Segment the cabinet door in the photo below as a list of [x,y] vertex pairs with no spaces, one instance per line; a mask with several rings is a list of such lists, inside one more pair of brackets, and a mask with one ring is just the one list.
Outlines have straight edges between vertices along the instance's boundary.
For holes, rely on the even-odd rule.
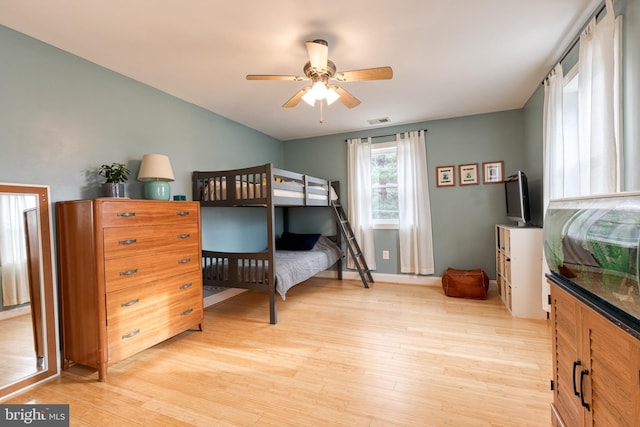
[[576,394],[579,386],[580,374],[584,362],[580,358],[579,348],[580,330],[580,306],[577,300],[551,283],[553,340],[553,372],[555,384],[554,391],[554,406],[567,426],[583,426],[583,409],[579,398]]
[[584,358],[586,362],[584,380],[585,403],[590,406],[585,412],[586,425],[593,426],[624,426],[635,427],[640,426],[640,342],[636,339],[603,317],[585,307],[585,321],[582,341]]

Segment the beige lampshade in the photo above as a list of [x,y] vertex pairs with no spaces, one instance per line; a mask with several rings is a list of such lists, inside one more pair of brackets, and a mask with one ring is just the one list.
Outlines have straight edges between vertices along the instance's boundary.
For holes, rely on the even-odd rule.
[[143,157],[137,179],[140,181],[152,181],[156,180],[165,181],[174,181],[175,179],[170,162],[169,157],[161,154],[145,154]]

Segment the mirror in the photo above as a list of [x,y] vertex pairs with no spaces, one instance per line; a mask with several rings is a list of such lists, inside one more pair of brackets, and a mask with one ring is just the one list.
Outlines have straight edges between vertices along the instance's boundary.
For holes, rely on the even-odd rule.
[[11,184],[0,184],[0,340],[2,344],[0,352],[0,398],[58,373],[57,350],[58,346],[54,299],[51,224],[48,187]]

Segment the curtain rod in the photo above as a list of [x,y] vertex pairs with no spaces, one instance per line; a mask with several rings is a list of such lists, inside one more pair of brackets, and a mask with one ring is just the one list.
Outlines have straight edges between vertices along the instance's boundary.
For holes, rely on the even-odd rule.
[[[382,135],[372,136],[369,138],[382,138],[391,137],[397,135],[397,133],[393,133],[395,134]],[[420,129],[418,130],[415,131],[422,131],[427,132],[427,129]],[[397,132],[401,134],[407,132],[413,132],[411,131],[406,131],[402,132]],[[350,139],[345,139],[345,142],[348,142],[349,140]],[[367,138],[366,136],[365,138]]]
[[[563,53],[560,58],[556,63],[562,63],[573,49],[578,43],[582,34],[589,24],[594,17],[598,17],[606,8],[606,0],[602,0],[599,6],[595,10],[589,17],[573,39]],[[544,82],[555,66],[555,64],[550,71],[547,74],[540,84],[544,84]],[[612,11],[614,14],[616,12]]]

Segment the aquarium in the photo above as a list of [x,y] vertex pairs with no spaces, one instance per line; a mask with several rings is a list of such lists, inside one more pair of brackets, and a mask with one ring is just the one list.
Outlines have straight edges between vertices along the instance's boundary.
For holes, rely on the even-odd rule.
[[605,310],[629,319],[636,326],[640,325],[640,287],[638,273],[638,247],[640,243],[640,193],[619,193],[612,195],[554,200],[549,203],[544,222],[544,250],[545,258],[551,272],[551,279],[572,285]]

